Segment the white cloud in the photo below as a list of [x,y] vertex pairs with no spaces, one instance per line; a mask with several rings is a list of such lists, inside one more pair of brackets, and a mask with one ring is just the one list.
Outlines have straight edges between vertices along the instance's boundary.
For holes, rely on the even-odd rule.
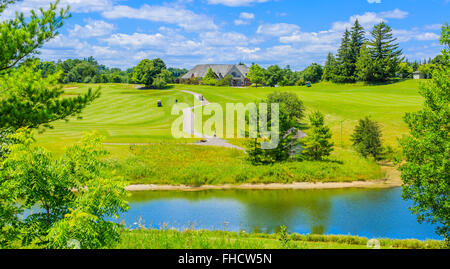
[[367,2],[371,4],[376,3],[378,4],[381,3],[381,0],[367,0]]
[[434,24],[430,25],[426,25],[424,28],[424,29],[429,30],[441,30],[442,26],[442,24]]
[[246,20],[236,19],[238,20],[234,20],[234,24],[238,26],[243,25],[248,25],[250,22]]
[[[95,12],[107,10],[111,8],[113,4],[111,0],[61,0],[58,6],[60,8],[65,8],[70,5],[70,12],[78,13],[82,13]],[[5,19],[10,19],[15,17],[15,12],[21,12],[26,16],[30,15],[30,10],[37,10],[40,8],[48,9],[50,7],[50,3],[54,3],[54,0],[24,0],[9,6],[4,12],[1,17]]]
[[388,19],[390,18],[395,19],[402,19],[406,18],[409,13],[401,10],[399,9],[395,9],[395,10],[384,12],[379,13],[380,17]]
[[299,32],[292,34],[294,35],[280,37],[280,42],[283,43],[303,43],[326,44],[337,44],[340,40],[342,36],[342,33],[340,32],[329,30],[330,31],[312,32]]
[[353,25],[357,18],[359,22],[364,28],[371,28],[375,25],[382,22],[387,22],[387,19],[404,19],[409,13],[398,9],[395,9],[391,11],[382,12],[378,13],[372,12],[367,12],[361,15],[354,15],[350,17],[349,21],[344,22],[340,21],[334,23],[332,29],[338,31],[343,31],[346,29],[350,29]]
[[163,46],[167,43],[166,37],[159,33],[153,35],[138,33],[133,33],[132,35],[124,34],[118,33],[120,34],[114,34],[107,38],[102,40],[106,42],[111,46],[117,46],[125,48],[130,47],[137,48],[141,48],[153,46]]
[[255,18],[255,15],[252,13],[251,13],[244,12],[240,13],[240,18],[243,19],[251,20]]
[[208,3],[211,4],[221,4],[227,6],[233,7],[244,6],[248,6],[254,3],[262,3],[270,1],[271,0],[208,0]]
[[208,45],[221,46],[238,46],[247,45],[249,42],[248,38],[244,35],[239,33],[233,32],[222,33],[220,32],[206,32],[200,34],[200,38],[204,43]]
[[256,33],[271,36],[285,36],[291,34],[300,30],[300,26],[293,24],[281,23],[277,23],[279,24],[264,24],[259,26]]
[[241,12],[239,18],[240,19],[234,20],[234,24],[238,26],[241,25],[247,25],[251,23],[249,22],[255,18],[255,15],[253,13]]
[[146,4],[137,9],[127,6],[115,6],[110,10],[103,12],[102,14],[105,18],[112,19],[124,18],[139,19],[178,25],[178,26],[190,31],[209,30],[214,30],[218,27],[214,24],[213,20],[205,15],[200,15],[186,9],[180,7],[162,6],[150,6]]
[[89,20],[87,24],[85,26],[81,26],[77,24],[76,24],[72,30],[69,30],[70,34],[70,36],[75,36],[81,38],[98,37],[107,35],[111,33],[114,29],[114,25],[101,20]]
[[434,33],[428,32],[420,32],[416,30],[398,30],[394,29],[393,31],[394,37],[396,37],[397,38],[399,42],[407,42],[411,40],[426,41],[439,40],[440,36]]

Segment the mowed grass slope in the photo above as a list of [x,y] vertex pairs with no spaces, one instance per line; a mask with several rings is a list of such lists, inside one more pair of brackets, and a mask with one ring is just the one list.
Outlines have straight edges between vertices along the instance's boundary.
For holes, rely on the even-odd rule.
[[176,88],[194,91],[202,94],[211,102],[221,103],[224,109],[226,103],[235,103],[240,102],[244,104],[265,98],[269,94],[275,91],[284,91],[296,93],[304,103],[308,113],[318,110],[326,115],[326,122],[332,130],[335,144],[340,147],[340,125],[343,120],[343,138],[344,146],[350,146],[350,136],[359,119],[369,116],[381,124],[384,143],[397,147],[397,139],[408,132],[407,126],[402,119],[405,113],[419,110],[423,103],[423,98],[418,94],[419,85],[424,80],[407,80],[398,83],[374,86],[361,84],[337,84],[324,82],[315,84],[310,88],[304,87],[285,87],[273,88],[269,87],[247,88],[213,87],[204,86],[176,85]]
[[[393,146],[397,145],[397,138],[407,133],[407,127],[402,118],[405,112],[420,110],[423,101],[418,93],[419,81],[408,80],[403,82],[388,85],[370,86],[359,84],[342,85],[327,83],[314,84],[313,87],[247,88],[215,87],[186,85],[177,85],[165,90],[137,90],[134,85],[122,84],[101,84],[102,96],[83,111],[81,120],[72,119],[68,122],[60,121],[53,123],[54,128],[37,135],[37,142],[59,155],[65,147],[78,141],[84,132],[97,131],[106,137],[106,143],[151,143],[147,146],[107,145],[106,149],[113,153],[110,157],[111,169],[123,176],[131,183],[190,185],[215,184],[267,183],[274,182],[280,183],[326,181],[345,181],[378,179],[384,176],[376,162],[364,159],[354,152],[350,145],[350,136],[358,120],[367,115],[381,123],[385,143]],[[288,162],[272,166],[258,167],[252,166],[247,160],[244,152],[223,148],[186,145],[199,139],[174,139],[171,134],[172,122],[181,115],[171,115],[172,106],[177,99],[179,103],[194,104],[194,97],[180,90],[187,90],[203,94],[207,100],[221,104],[224,109],[226,103],[246,103],[265,98],[269,94],[275,91],[287,91],[296,93],[305,104],[308,113],[318,109],[326,115],[326,123],[331,127],[336,148],[330,157],[331,162]],[[98,86],[94,84],[66,85],[66,96],[76,95]],[[340,147],[340,120],[344,120],[343,129],[344,147]],[[229,139],[234,144],[243,145],[242,139]],[[157,108],[157,100],[163,101],[163,108]]]
[[[148,143],[166,141],[176,142],[171,135],[171,128],[172,122],[179,116],[171,116],[172,105],[175,104],[175,100],[189,104],[193,104],[193,98],[188,94],[170,89],[164,90],[142,90],[136,89],[136,85],[124,84],[101,84],[101,97],[83,110],[82,119],[78,120],[74,117],[67,122],[63,121],[59,121],[52,123],[54,129],[47,130],[42,134],[37,135],[38,141],[47,148],[59,152],[66,146],[76,142],[81,138],[84,132],[97,131],[106,137],[105,143]],[[66,85],[65,96],[69,97],[86,92],[88,88],[97,89],[99,86],[95,84],[74,84],[72,85]],[[163,104],[162,108],[157,107],[157,100],[161,100]],[[181,140],[177,142],[185,142],[185,140]]]

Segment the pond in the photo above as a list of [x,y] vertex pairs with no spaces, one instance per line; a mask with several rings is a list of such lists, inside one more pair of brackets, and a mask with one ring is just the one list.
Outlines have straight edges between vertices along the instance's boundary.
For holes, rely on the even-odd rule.
[[193,192],[165,191],[134,192],[130,198],[130,210],[121,216],[118,222],[124,222],[127,227],[135,227],[137,223],[149,227],[159,228],[164,227],[181,229],[188,228],[237,231],[244,230],[248,232],[256,231],[271,233],[275,232],[280,225],[286,225],[290,232],[303,233],[355,235],[371,238],[420,239],[441,239],[434,231],[434,226],[427,224],[420,224],[407,208],[412,204],[401,199],[401,187],[390,189],[346,189],[324,190],[213,190]]

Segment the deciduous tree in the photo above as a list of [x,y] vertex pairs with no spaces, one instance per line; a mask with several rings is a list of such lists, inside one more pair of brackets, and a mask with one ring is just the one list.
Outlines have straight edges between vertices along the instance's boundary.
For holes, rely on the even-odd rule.
[[257,64],[252,64],[252,66],[250,68],[247,76],[250,81],[257,87],[258,87],[258,84],[261,85],[264,83],[265,74],[264,73],[264,69],[262,68]]
[[450,26],[447,24],[443,26],[441,42],[445,47],[443,51],[443,65],[433,73],[433,79],[429,82],[421,85],[420,92],[425,99],[423,110],[412,113],[407,113],[404,119],[410,130],[410,135],[402,139],[401,143],[406,161],[401,167],[403,184],[403,198],[412,200],[414,204],[410,209],[417,217],[420,222],[428,222],[437,225],[437,233],[445,239],[448,246],[450,238],[450,204],[449,200],[450,186],[450,82]]

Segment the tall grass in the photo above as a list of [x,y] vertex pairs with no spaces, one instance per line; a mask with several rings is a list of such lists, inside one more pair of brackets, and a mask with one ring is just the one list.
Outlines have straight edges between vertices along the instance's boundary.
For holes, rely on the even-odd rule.
[[331,156],[330,161],[326,162],[290,162],[280,163],[268,166],[253,166],[246,159],[246,154],[238,150],[214,147],[203,147],[191,145],[171,144],[153,144],[153,145],[130,148],[125,146],[123,149],[128,157],[124,159],[111,159],[111,169],[127,179],[130,183],[151,184],[182,184],[195,186],[221,184],[264,183],[278,183],[311,182],[319,181],[326,182],[339,182],[378,179],[384,176],[376,162],[364,159],[351,152],[345,151],[338,152]]
[[[161,230],[154,229],[144,230],[123,230],[121,237],[121,242],[113,247],[120,249],[284,249],[288,248],[293,249],[334,249],[357,248],[363,249],[367,248],[368,238],[363,237],[340,235],[315,235],[309,234],[305,235],[295,234],[266,234],[238,232],[195,230],[189,229],[181,231],[166,228]],[[393,249],[438,249],[443,247],[442,241],[429,240],[425,241],[413,240],[405,240],[379,239],[382,248]]]

